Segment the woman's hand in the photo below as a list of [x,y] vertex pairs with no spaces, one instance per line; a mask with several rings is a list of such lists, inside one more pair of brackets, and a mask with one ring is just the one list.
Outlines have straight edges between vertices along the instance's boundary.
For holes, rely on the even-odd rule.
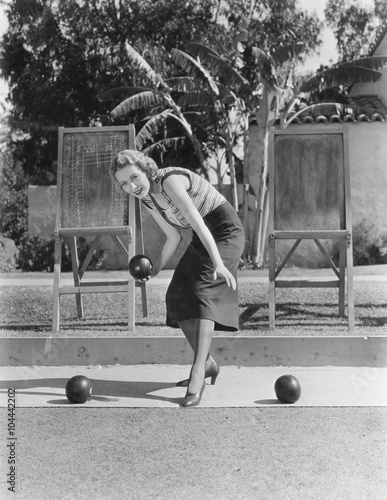
[[226,281],[227,284],[230,288],[231,286],[233,290],[236,290],[236,281],[234,277],[231,272],[227,269],[223,263],[216,266],[213,276],[215,281],[217,279],[218,275],[222,276]]
[[160,268],[159,262],[156,262],[154,266],[152,268],[151,273],[148,279],[156,277],[159,273],[161,269]]
[[153,266],[150,273],[147,277],[140,279],[136,279],[135,281],[139,283],[144,283],[148,281],[152,278],[156,277],[159,273],[161,269],[160,268],[159,261],[157,261]]
[[147,282],[152,277],[154,276],[150,275],[145,278],[141,279],[137,278],[134,280],[138,283],[143,284]]

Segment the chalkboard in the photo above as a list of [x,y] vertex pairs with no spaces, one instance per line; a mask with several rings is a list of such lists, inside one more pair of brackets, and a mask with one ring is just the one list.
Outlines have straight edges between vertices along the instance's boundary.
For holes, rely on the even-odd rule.
[[[291,126],[284,129],[271,129],[269,135],[269,199],[270,207],[268,221],[269,243],[269,322],[270,330],[275,330],[276,288],[304,288],[327,287],[338,289],[338,316],[345,317],[345,282],[347,281],[348,315],[348,329],[352,332],[354,325],[353,271],[349,166],[348,125],[329,125]],[[303,240],[314,241],[324,258],[325,263],[334,273],[333,280],[326,277],[279,278],[281,272],[290,261],[293,254]],[[338,263],[332,260],[330,253],[325,247],[325,240],[335,240],[338,248]],[[285,254],[279,255],[278,250],[282,251],[285,246]],[[280,243],[284,243],[283,248],[278,248]],[[292,246],[287,245],[294,239]],[[319,241],[324,239],[324,245]]]
[[[128,330],[134,332],[135,318],[135,281],[127,274],[128,280],[96,281],[84,282],[83,277],[102,238],[111,238],[120,250],[126,251],[127,263],[134,256],[137,244],[140,253],[144,253],[140,207],[134,197],[129,197],[110,176],[110,167],[118,152],[124,149],[135,149],[135,133],[134,125],[116,126],[88,128],[60,128],[58,136],[58,173],[55,240],[53,303],[53,317],[52,326],[53,332],[59,332],[60,316],[60,296],[64,294],[75,294],[78,318],[83,318],[83,293],[128,292]],[[70,248],[74,286],[61,286],[60,279],[62,268],[62,245],[64,239]],[[78,245],[80,237],[92,237],[86,256],[81,261],[78,257]],[[146,284],[141,282],[142,307],[144,317],[148,315]]]
[[58,197],[59,207],[57,207],[57,227],[66,228],[72,228],[122,226],[128,225],[128,197],[111,178],[109,174],[110,165],[120,150],[134,148],[134,131],[133,126],[116,126],[118,127],[82,128],[59,128],[58,168],[58,184],[59,190]]
[[274,230],[339,230],[345,228],[344,156],[343,139],[343,134],[308,134],[274,135]]

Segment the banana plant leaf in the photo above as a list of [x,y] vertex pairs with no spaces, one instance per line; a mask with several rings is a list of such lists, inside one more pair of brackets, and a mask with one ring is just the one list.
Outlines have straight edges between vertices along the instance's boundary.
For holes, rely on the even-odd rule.
[[117,106],[110,112],[113,117],[117,117],[127,115],[131,111],[137,110],[139,109],[150,108],[161,104],[165,106],[166,102],[162,95],[157,93],[153,91],[145,91],[147,92],[142,92],[126,99]]
[[153,141],[156,134],[160,133],[160,128],[164,125],[166,120],[168,116],[174,116],[172,109],[167,109],[159,113],[150,117],[146,122],[142,128],[137,132],[136,139],[136,145],[140,150],[147,141]]
[[239,94],[243,95],[250,93],[251,90],[247,80],[241,75],[227,62],[222,59],[221,56],[211,49],[199,43],[190,43],[185,46],[186,51],[204,61],[208,64],[210,69],[216,71],[220,78],[224,79],[226,85],[230,85],[235,87]]
[[207,54],[211,54],[215,56],[220,58],[221,57],[217,52],[210,48],[202,44],[193,42],[192,42],[185,44],[185,50],[194,57],[205,58]]
[[177,103],[180,107],[184,108],[189,107],[201,106],[214,105],[214,98],[212,94],[201,92],[188,92],[183,95],[178,99]]
[[378,70],[387,65],[387,55],[385,56],[375,56],[363,58],[358,59],[350,62],[346,62],[338,64],[337,67],[351,67],[355,66],[367,68],[375,70]]
[[[141,149],[146,143],[150,141],[153,142],[156,135],[160,133],[161,129],[166,127],[167,121],[170,120],[183,127],[189,135],[192,135],[192,131],[187,129],[190,125],[186,118],[192,118],[189,113],[184,114],[184,120],[182,120],[177,116],[174,113],[172,109],[167,109],[156,115],[151,116],[137,134],[136,141],[137,146]],[[171,131],[171,126],[167,128]]]
[[98,100],[102,102],[122,101],[127,98],[140,93],[148,91],[152,91],[152,89],[144,87],[136,87],[122,86],[124,87],[119,87],[106,90],[97,96]]
[[[185,143],[187,138],[183,136],[179,137],[176,137],[164,139],[153,143],[153,144],[142,150],[146,154],[150,154],[154,151],[163,151],[174,148],[175,149]],[[136,145],[140,150],[140,144],[136,141]]]
[[186,77],[179,77],[169,78],[164,81],[176,91],[181,92],[189,92],[194,90],[197,88],[197,84],[194,78],[192,77],[188,77],[184,76]]
[[202,65],[199,60],[194,59],[192,56],[178,49],[173,49],[171,53],[172,58],[176,64],[177,64],[188,73],[192,75],[199,80],[205,79],[214,93],[218,96],[219,92],[216,83],[210,74]]
[[351,85],[357,83],[374,82],[380,79],[383,74],[379,71],[360,66],[351,66],[342,66],[329,69],[319,73],[307,81],[302,84],[300,89],[302,92],[309,91],[319,88],[319,87],[323,81],[326,86],[331,86],[335,87],[346,84]]
[[251,93],[251,89],[247,80],[241,75],[227,62],[222,59],[210,54],[209,53],[208,58],[209,68],[217,72],[220,79],[222,79],[225,85],[229,85],[234,88],[237,93],[241,96],[246,96]]
[[126,48],[127,54],[130,60],[136,64],[141,70],[145,71],[148,78],[158,87],[166,88],[167,86],[161,76],[155,71],[153,69],[139,53],[127,42],[125,46]]
[[266,62],[270,63],[271,59],[271,57],[264,51],[258,47],[252,47],[252,54],[255,60],[255,62],[259,63]]
[[298,43],[291,44],[277,48],[272,55],[274,61],[277,67],[278,66],[298,56],[304,49],[305,45],[300,42],[296,42]]

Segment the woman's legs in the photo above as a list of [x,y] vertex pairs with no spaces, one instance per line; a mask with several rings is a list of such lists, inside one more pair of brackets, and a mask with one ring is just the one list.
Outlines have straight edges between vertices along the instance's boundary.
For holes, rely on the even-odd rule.
[[187,338],[188,341],[194,350],[194,358],[190,376],[190,380],[187,392],[191,394],[197,394],[203,385],[206,360],[209,360],[209,350],[211,343],[214,330],[214,322],[211,320],[195,318],[195,319],[186,321],[179,323],[179,324]]
[[[197,319],[189,319],[191,320],[186,320],[179,322],[179,326],[187,340],[193,351],[195,352],[195,339],[196,335],[195,330],[196,326],[195,326]],[[206,370],[210,365],[214,363],[215,361],[208,351],[206,359],[205,368]]]

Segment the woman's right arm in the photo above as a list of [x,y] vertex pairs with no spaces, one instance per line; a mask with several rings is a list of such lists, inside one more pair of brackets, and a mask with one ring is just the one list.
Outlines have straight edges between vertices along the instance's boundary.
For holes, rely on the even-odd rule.
[[159,256],[155,263],[153,265],[152,277],[155,277],[165,266],[176,251],[180,243],[182,238],[180,233],[177,228],[169,224],[164,220],[162,216],[157,213],[153,211],[148,209],[148,210],[166,236],[166,240]]

